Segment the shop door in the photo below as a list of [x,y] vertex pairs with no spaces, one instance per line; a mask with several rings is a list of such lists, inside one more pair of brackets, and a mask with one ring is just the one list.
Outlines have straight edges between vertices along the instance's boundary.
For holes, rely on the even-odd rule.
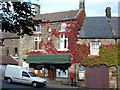
[[51,65],[50,66],[48,72],[49,81],[50,80],[54,80],[55,78],[55,66]]
[[99,66],[101,67],[95,67],[91,68],[87,67],[86,70],[86,87],[89,88],[109,88],[109,71],[108,67],[104,66]]

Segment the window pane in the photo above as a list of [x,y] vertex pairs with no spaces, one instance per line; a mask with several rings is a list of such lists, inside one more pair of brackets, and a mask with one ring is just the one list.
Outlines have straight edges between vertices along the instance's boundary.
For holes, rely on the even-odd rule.
[[39,49],[41,49],[41,43],[39,41]]
[[15,56],[18,56],[18,48],[16,46],[15,51]]
[[62,39],[60,42],[60,49],[63,49],[64,47],[64,43]]
[[41,27],[39,26],[37,26],[37,32],[40,32]]
[[65,35],[65,38],[67,38],[67,35]]
[[90,45],[90,51],[91,55],[99,55],[99,42],[91,42]]
[[61,30],[66,30],[66,23],[62,23]]
[[35,41],[35,50],[37,50],[37,41]]
[[61,35],[61,38],[63,38],[63,35]]
[[64,48],[67,48],[67,40],[65,38],[64,43]]
[[37,37],[35,37],[34,40],[37,40]]
[[22,72],[22,76],[29,76],[27,72]]

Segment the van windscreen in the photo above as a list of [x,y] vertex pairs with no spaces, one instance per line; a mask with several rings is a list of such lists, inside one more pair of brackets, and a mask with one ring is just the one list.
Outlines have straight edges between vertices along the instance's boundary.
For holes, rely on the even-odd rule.
[[38,77],[32,72],[27,72],[29,73],[31,77]]

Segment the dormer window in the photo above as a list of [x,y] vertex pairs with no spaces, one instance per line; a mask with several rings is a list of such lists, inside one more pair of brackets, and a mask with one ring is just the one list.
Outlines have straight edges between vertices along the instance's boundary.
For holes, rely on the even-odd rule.
[[45,20],[45,18],[42,18],[42,20]]
[[67,15],[65,16],[63,17],[65,18],[69,18],[69,16]]
[[90,42],[90,55],[99,55],[99,48],[101,44],[100,42]]
[[37,26],[36,27],[36,32],[41,32],[41,25]]
[[66,29],[66,25],[67,27],[66,23],[62,23],[61,26],[61,31],[65,31]]

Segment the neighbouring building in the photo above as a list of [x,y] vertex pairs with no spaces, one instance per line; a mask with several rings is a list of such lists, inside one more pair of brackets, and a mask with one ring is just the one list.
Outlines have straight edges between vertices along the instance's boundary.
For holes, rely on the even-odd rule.
[[[106,17],[87,17],[85,18],[84,23],[80,32],[79,31],[78,39],[77,43],[81,45],[84,44],[88,46],[90,51],[89,53],[89,57],[92,61],[94,59],[91,59],[100,55],[100,46],[103,45],[109,45],[107,46],[114,45],[118,45],[119,41],[119,31],[118,24],[119,17],[111,17],[111,9],[112,8],[108,7],[106,9]],[[114,65],[109,67],[109,65],[107,66],[103,64],[104,65],[100,64],[102,65],[98,67],[94,66],[91,68],[87,67],[83,67],[85,68],[84,72],[82,71],[84,73],[84,77],[85,79],[81,82],[83,82],[82,84],[88,88],[117,88],[117,76],[115,76],[113,72],[116,72],[117,70],[117,69]],[[96,63],[97,66],[97,61],[96,61],[92,63]],[[78,68],[78,72],[82,73],[81,72]],[[104,56],[105,58],[105,54],[103,54]],[[79,65],[78,63],[78,67],[79,69]],[[104,51],[103,53],[105,53]],[[103,60],[102,62],[104,62]],[[114,60],[113,61],[114,63]],[[118,64],[118,61],[117,62]]]
[[0,38],[0,48],[1,52],[0,53],[0,68],[1,70],[0,71],[3,71],[1,72],[0,73],[3,73],[0,75],[4,75],[4,70],[5,72],[6,65],[10,64],[14,65],[18,65],[19,53],[18,54],[19,50],[19,36],[15,34],[6,32],[2,32]]

